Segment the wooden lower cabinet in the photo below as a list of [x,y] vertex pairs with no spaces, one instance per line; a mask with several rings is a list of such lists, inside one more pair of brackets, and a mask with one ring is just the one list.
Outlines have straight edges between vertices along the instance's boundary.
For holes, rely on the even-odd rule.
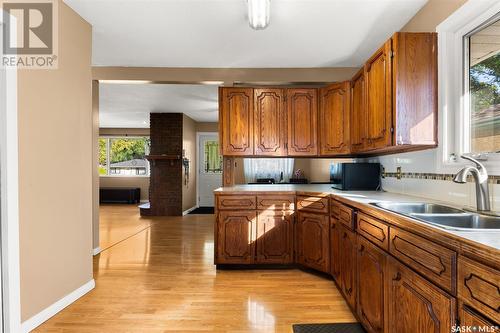
[[466,328],[471,328],[471,332],[496,332],[495,327],[500,327],[500,323],[491,320],[485,317],[467,305],[460,302],[459,307],[459,318],[460,326]]
[[356,309],[356,289],[357,285],[356,278],[356,233],[346,227],[342,224],[340,224],[340,266],[341,288],[346,300],[352,309]]
[[330,273],[333,278],[339,285],[341,284],[340,275],[340,264],[341,260],[340,251],[340,225],[338,219],[334,218],[335,217],[330,217]]
[[216,264],[254,264],[255,252],[256,218],[256,211],[221,211],[218,213],[217,230],[217,247]]
[[329,218],[327,215],[299,212],[297,216],[296,230],[297,252],[297,262],[307,267],[315,269],[324,272],[329,272],[330,268],[329,257]]
[[257,227],[256,250],[256,263],[263,264],[288,264],[293,262],[293,212],[288,212],[267,210],[265,211],[259,211],[257,215]]
[[456,299],[399,262],[395,259],[388,257],[387,265],[388,271],[386,283],[387,293],[386,312],[388,325],[387,332],[392,333],[408,333],[423,332],[448,333],[452,331],[452,326],[456,324]]
[[385,294],[386,266],[387,254],[382,250],[363,237],[358,235],[357,242],[357,281],[358,285],[357,290],[357,313],[359,318],[370,333],[380,333],[384,332],[385,324],[384,308]]

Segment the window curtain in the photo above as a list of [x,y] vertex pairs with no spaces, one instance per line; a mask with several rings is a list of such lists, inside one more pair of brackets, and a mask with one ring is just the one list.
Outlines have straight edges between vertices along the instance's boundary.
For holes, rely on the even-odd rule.
[[256,182],[256,179],[261,178],[273,178],[277,182],[279,182],[281,172],[283,172],[283,177],[285,182],[288,182],[291,177],[293,173],[294,167],[294,159],[290,158],[244,158],[244,174],[246,183]]
[[206,172],[215,172],[220,171],[221,167],[221,159],[219,153],[219,145],[217,141],[209,141],[211,142],[206,142],[205,146],[206,158]]

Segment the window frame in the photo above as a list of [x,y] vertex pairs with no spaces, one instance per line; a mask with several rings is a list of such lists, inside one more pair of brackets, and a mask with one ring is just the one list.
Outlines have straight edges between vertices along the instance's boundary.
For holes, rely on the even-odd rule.
[[[461,7],[437,27],[438,37],[438,57],[439,103],[440,143],[438,150],[437,169],[442,172],[454,172],[459,168],[469,163],[458,157],[470,148],[470,120],[466,117],[470,117],[468,89],[468,44],[465,39],[472,33],[484,27],[493,20],[500,18],[500,3],[495,0],[470,0]],[[500,174],[500,153],[490,153],[483,163],[491,174]]]
[[103,175],[99,174],[99,177],[122,178],[135,178],[137,177],[142,178],[146,178],[150,177],[150,169],[149,165],[146,169],[146,175],[130,175],[110,174],[110,144],[111,140],[116,139],[135,139],[150,138],[150,135],[141,135],[143,136],[137,135],[130,136],[118,135],[119,136],[113,135],[100,135],[98,139],[106,139],[106,159],[107,163],[106,166],[107,174]]

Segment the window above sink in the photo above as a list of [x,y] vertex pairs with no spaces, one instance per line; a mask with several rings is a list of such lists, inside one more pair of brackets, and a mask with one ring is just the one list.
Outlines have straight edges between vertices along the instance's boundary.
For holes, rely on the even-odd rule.
[[438,26],[439,88],[439,99],[440,145],[439,149],[440,165],[443,170],[462,166],[468,163],[458,157],[463,154],[468,154],[485,158],[485,165],[491,174],[500,174],[500,2],[491,0],[474,2],[467,2],[446,20]]

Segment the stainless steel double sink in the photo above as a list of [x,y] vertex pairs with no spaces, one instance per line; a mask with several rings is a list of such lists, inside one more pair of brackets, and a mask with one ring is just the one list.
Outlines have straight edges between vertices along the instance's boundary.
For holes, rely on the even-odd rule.
[[472,212],[438,204],[415,202],[380,202],[371,204],[380,208],[406,216],[429,224],[438,226],[447,229],[466,231],[500,231],[500,216],[484,214],[477,212]]

